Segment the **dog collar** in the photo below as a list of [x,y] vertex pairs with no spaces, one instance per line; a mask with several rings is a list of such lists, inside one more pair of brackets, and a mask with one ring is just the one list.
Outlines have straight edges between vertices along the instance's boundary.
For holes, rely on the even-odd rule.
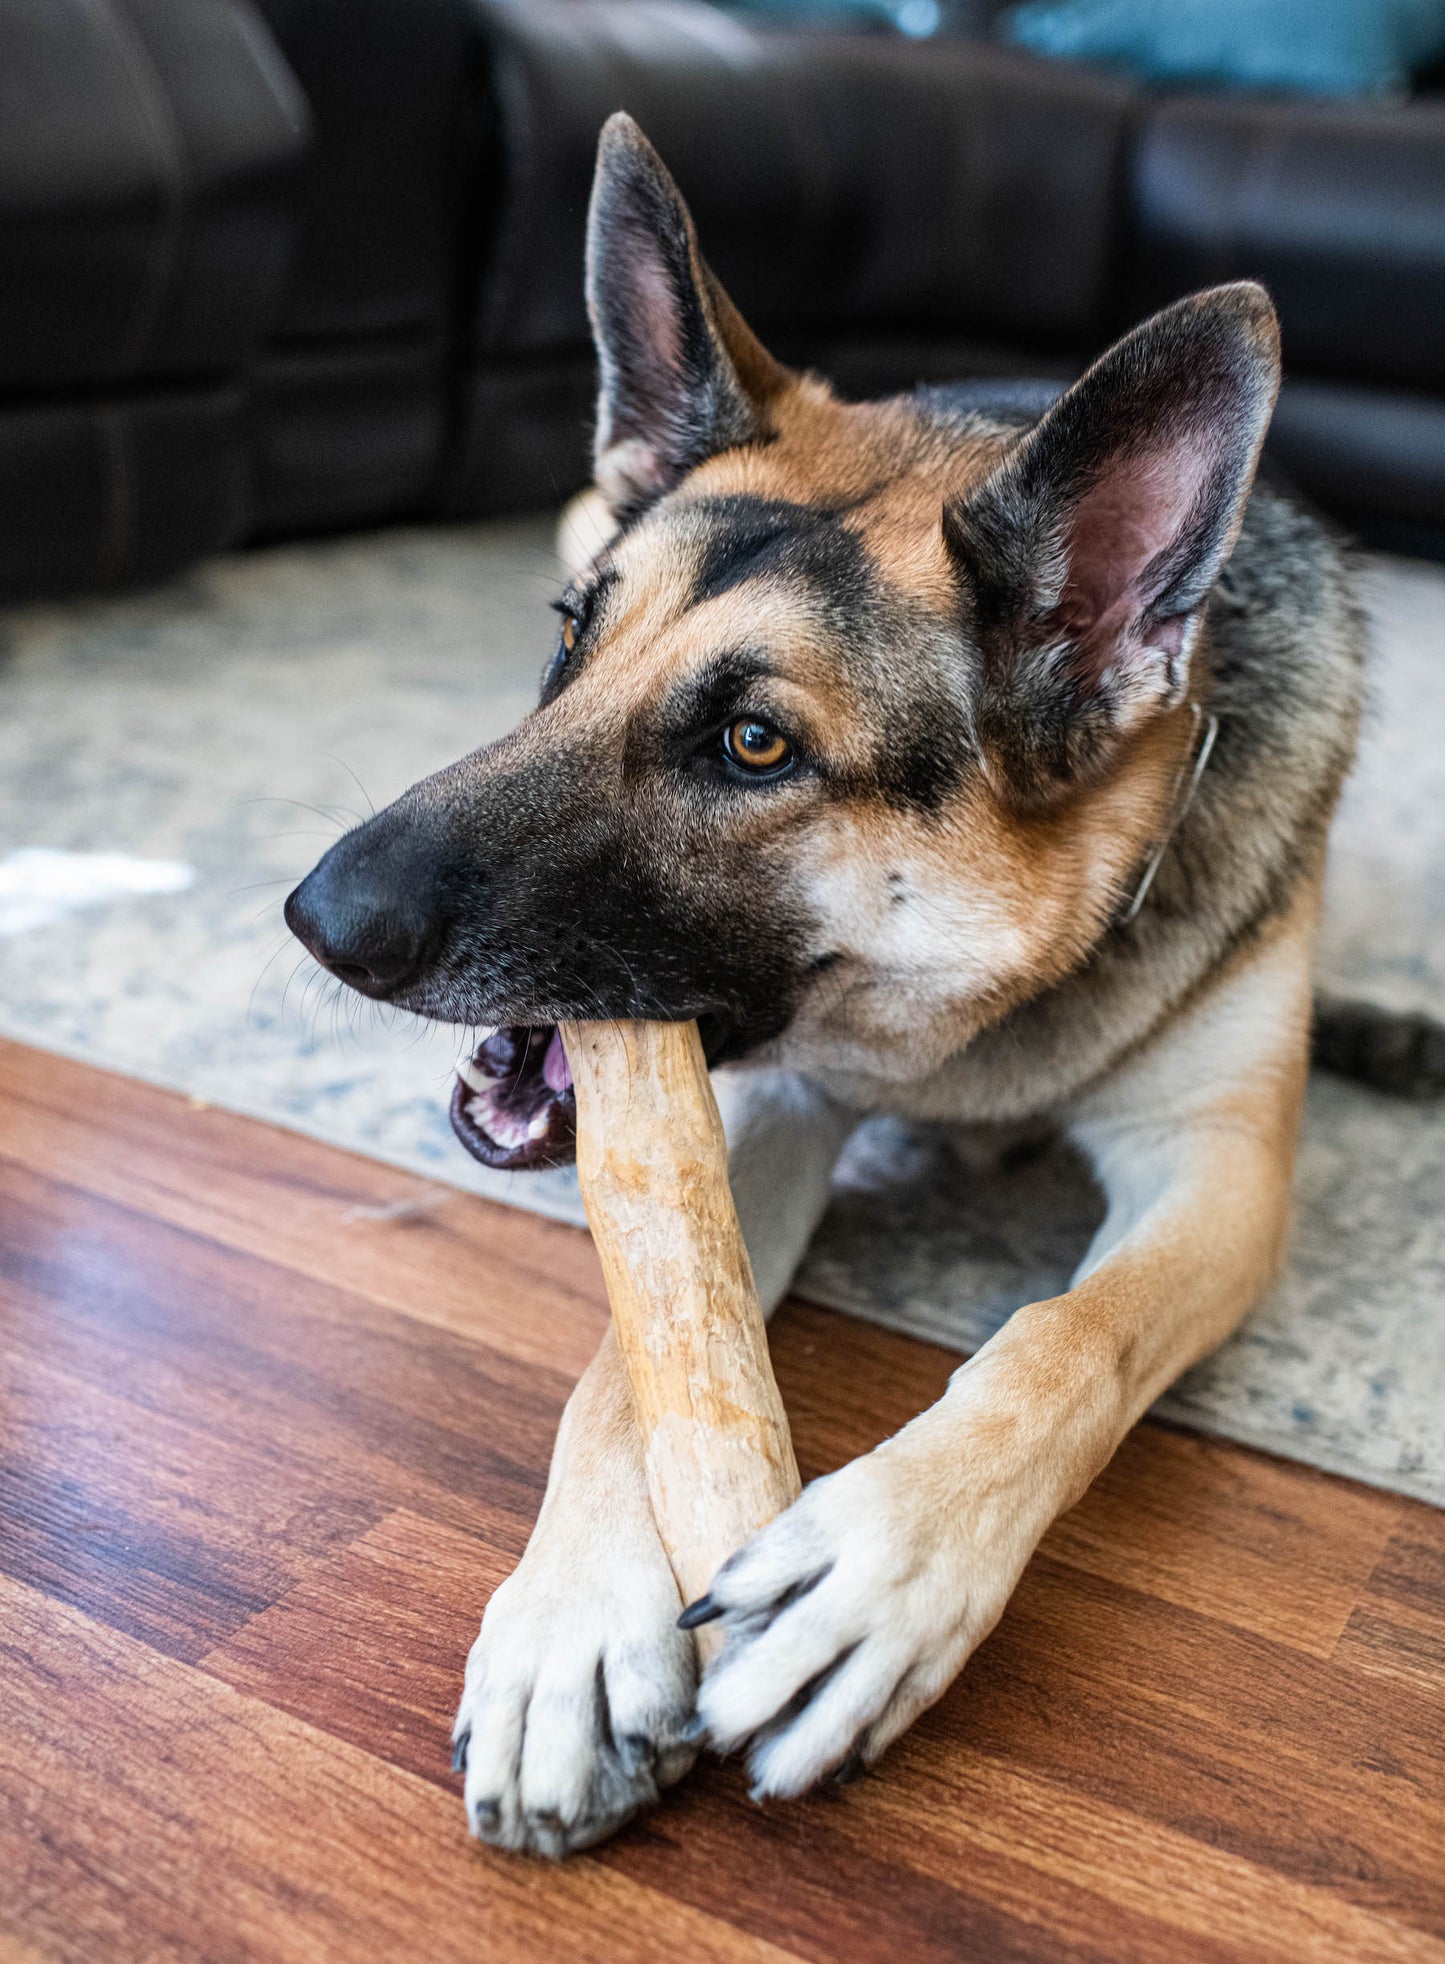
[[1173,795],[1167,827],[1152,850],[1127,907],[1116,916],[1115,925],[1125,926],[1133,922],[1139,914],[1167,850],[1192,805],[1198,786],[1211,755],[1218,734],[1219,718],[1212,712],[1206,715],[1197,701],[1190,705],[1195,727],[1189,753],[1181,765]]

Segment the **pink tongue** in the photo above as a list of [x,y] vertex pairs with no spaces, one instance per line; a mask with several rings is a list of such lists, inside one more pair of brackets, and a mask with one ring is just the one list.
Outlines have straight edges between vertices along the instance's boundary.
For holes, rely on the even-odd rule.
[[554,1093],[559,1094],[571,1088],[572,1080],[560,1033],[553,1031],[543,1062],[543,1077],[546,1084]]

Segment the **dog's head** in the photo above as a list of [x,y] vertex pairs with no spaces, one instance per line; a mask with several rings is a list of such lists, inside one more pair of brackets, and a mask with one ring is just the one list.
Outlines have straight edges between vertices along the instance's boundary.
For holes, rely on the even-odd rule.
[[1222,287],[1171,307],[1114,347],[1031,429],[962,416],[927,395],[853,406],[768,356],[704,265],[682,197],[636,125],[617,115],[603,131],[590,217],[586,288],[601,369],[595,470],[607,535],[566,586],[559,643],[535,710],[513,734],[428,779],[339,842],[287,902],[287,921],[322,962],[361,992],[440,1019],[502,1027],[458,1088],[457,1127],[474,1151],[498,1165],[563,1157],[569,1144],[565,1064],[550,1029],[560,1017],[699,1017],[713,1060],[759,1050],[891,1077],[921,1074],[1084,959],[1107,925],[1167,810],[1185,746],[1199,612],[1234,542],[1277,383],[1275,318],[1257,286]]

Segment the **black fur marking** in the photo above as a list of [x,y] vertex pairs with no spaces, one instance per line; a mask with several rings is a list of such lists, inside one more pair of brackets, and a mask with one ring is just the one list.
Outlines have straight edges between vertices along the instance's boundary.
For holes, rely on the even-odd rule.
[[617,1746],[612,1719],[603,1658],[598,1656],[594,1676],[594,1709],[598,1736],[606,1753],[616,1752]]
[[868,606],[874,598],[875,584],[869,556],[861,538],[843,524],[837,512],[829,508],[739,495],[706,499],[688,507],[706,528],[694,575],[691,603],[694,607],[734,589],[748,579],[769,576],[803,582],[816,601],[831,612]]
[[[749,712],[766,714],[765,686],[773,670],[765,656],[751,649],[721,652],[673,688],[662,705],[656,726],[637,736],[629,748],[627,763],[629,771],[647,767],[660,759],[681,765],[694,755],[700,745],[719,735],[728,723]],[[724,760],[719,753],[717,761],[721,769]]]
[[[629,774],[613,751],[556,745],[547,743],[498,767],[471,757],[417,786],[383,816],[398,835],[434,834],[446,861],[435,882],[436,955],[422,975],[393,998],[399,1005],[440,1020],[479,1024],[524,1023],[537,1028],[571,1017],[716,1018],[732,1060],[786,1028],[817,937],[814,921],[780,899],[788,861],[761,847],[748,856],[749,905],[737,905],[738,854],[731,830],[718,822],[718,800],[666,765]],[[361,880],[371,879],[365,839],[353,833],[349,847]],[[770,930],[761,945],[755,926],[761,913]]]
[[[769,684],[776,670],[764,655],[750,650],[721,651],[697,671],[677,682],[649,721],[636,723],[629,731],[623,765],[625,781],[641,783],[659,769],[689,773],[693,783],[706,782],[751,796],[794,777],[802,770],[817,768],[800,736],[770,701]],[[750,772],[728,754],[725,738],[728,727],[746,716],[778,728],[789,744],[789,754],[776,769]]]
[[[885,737],[874,762],[873,786],[892,807],[935,817],[950,800],[975,758],[963,729],[946,718],[938,702],[908,701],[891,705]],[[904,896],[894,895],[895,904]]]
[[[890,672],[888,653],[907,645],[910,627],[897,599],[879,577],[865,540],[844,522],[845,507],[804,505],[738,495],[703,499],[682,508],[702,531],[690,603],[696,605],[760,576],[793,583],[805,589],[808,601],[834,638],[840,670],[859,674],[885,737],[868,780],[838,780],[839,788],[851,794],[881,793],[892,806],[935,815],[954,793],[972,755],[959,720],[940,717],[938,698],[913,689],[908,672]],[[754,673],[761,679],[768,671],[760,658]]]

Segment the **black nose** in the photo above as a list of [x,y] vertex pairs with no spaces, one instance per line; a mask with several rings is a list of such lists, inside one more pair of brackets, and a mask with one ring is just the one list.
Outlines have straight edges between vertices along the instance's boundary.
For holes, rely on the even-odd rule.
[[320,962],[346,983],[369,996],[387,1000],[421,979],[434,959],[445,930],[439,907],[439,861],[433,845],[417,827],[389,810],[344,836],[285,901],[286,924]]

